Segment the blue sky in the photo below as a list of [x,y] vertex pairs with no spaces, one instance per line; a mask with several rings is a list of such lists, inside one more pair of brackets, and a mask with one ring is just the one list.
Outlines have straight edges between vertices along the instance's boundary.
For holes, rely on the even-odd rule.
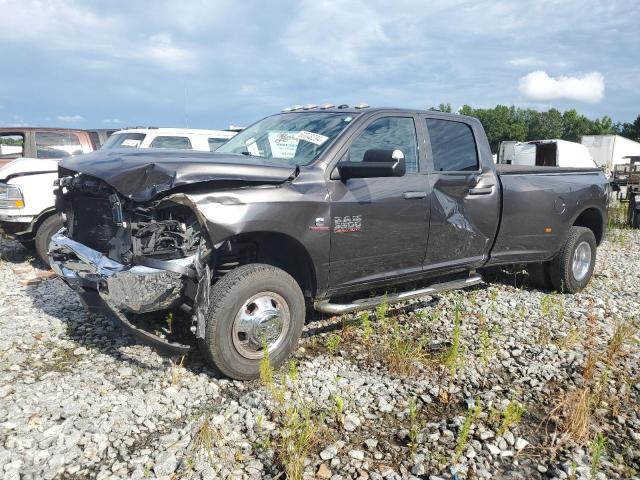
[[230,123],[245,125],[292,104],[366,102],[371,105],[423,108],[449,101],[455,109],[464,104],[488,108],[499,103],[539,109],[574,108],[590,117],[609,115],[616,121],[630,121],[640,113],[640,1],[518,1],[365,0],[237,1],[216,0],[160,1],[0,0],[0,124],[106,128],[139,125],[226,128]]

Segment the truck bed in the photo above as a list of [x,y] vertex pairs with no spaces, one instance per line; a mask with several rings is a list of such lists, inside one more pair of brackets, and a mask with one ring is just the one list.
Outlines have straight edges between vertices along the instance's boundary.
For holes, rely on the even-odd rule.
[[600,171],[597,167],[590,168],[570,167],[535,166],[516,165],[504,164],[496,164],[496,170],[499,175],[534,174],[552,174],[581,173],[596,173]]
[[[597,208],[605,202],[606,190],[602,184],[603,173],[597,168],[542,167],[500,164],[495,166],[502,189],[501,208],[501,221],[489,264],[547,261],[558,251],[578,213],[591,206]],[[593,182],[584,178],[593,176]]]

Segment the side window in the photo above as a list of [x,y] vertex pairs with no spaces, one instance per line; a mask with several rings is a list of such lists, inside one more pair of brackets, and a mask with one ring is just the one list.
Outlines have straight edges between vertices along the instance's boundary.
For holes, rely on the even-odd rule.
[[188,137],[178,136],[158,136],[150,143],[150,148],[180,149],[192,149],[191,143]]
[[475,141],[471,128],[466,124],[461,122],[428,118],[426,121],[433,155],[434,171],[474,171],[478,170],[478,160]]
[[6,160],[6,161],[24,156],[24,135],[19,133],[0,133],[0,159]]
[[208,144],[210,151],[214,151],[218,149],[222,144],[226,143],[227,139],[209,137],[208,140]]
[[348,161],[362,161],[366,151],[372,149],[380,149],[391,150],[398,149],[402,151],[405,157],[406,167],[407,173],[413,173],[418,171],[418,164],[417,141],[415,126],[413,119],[408,117],[385,117],[373,121],[358,138],[354,140],[349,149],[348,156]]
[[48,159],[57,159],[83,153],[81,144],[77,135],[69,132],[41,131],[37,131],[35,135],[37,155],[37,158]]

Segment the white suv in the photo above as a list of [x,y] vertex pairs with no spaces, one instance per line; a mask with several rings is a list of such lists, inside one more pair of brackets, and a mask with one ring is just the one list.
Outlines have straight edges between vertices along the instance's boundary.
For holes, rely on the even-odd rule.
[[214,151],[221,145],[234,136],[237,132],[233,131],[171,128],[132,128],[118,131],[111,135],[101,149],[124,148],[153,148],[186,149],[202,151]]

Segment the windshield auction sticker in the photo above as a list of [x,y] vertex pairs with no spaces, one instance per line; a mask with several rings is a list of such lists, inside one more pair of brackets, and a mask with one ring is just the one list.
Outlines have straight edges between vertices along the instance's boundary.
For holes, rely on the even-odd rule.
[[321,145],[327,141],[328,137],[323,135],[303,130],[297,133],[296,137],[300,140],[306,141],[312,143],[316,145]]
[[122,146],[129,147],[138,148],[141,142],[141,141],[137,139],[129,138],[122,140]]
[[276,158],[291,159],[295,157],[299,141],[298,134],[292,132],[282,131],[269,131],[268,137],[272,155]]

